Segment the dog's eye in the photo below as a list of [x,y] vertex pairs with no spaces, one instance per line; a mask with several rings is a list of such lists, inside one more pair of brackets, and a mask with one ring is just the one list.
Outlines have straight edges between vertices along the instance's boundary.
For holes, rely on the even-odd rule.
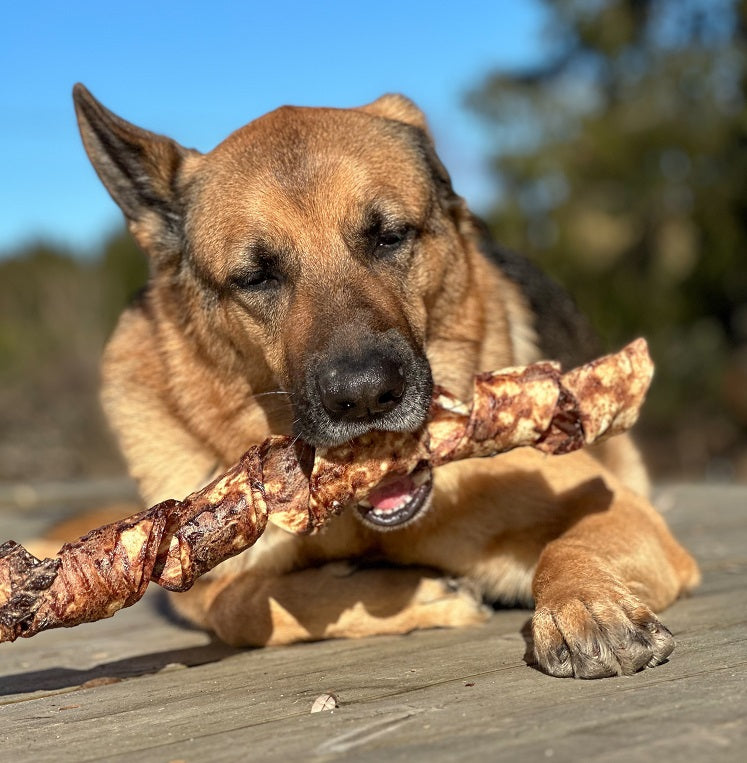
[[416,234],[415,228],[400,217],[395,217],[390,214],[383,214],[380,210],[373,209],[369,214],[366,226],[362,229],[358,245],[369,255],[377,259],[386,260],[395,259]]
[[375,245],[375,250],[377,254],[384,255],[394,252],[404,245],[410,238],[411,230],[408,226],[399,228],[384,229],[376,232],[374,237]]
[[237,274],[231,280],[232,285],[237,289],[248,291],[264,291],[271,290],[280,285],[281,280],[278,274],[271,271],[261,270]]
[[392,248],[401,245],[405,238],[404,231],[385,231],[378,235],[377,248]]

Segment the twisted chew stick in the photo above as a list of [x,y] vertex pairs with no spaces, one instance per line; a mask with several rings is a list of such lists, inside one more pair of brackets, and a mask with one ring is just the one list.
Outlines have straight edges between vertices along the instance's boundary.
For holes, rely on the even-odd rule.
[[256,542],[268,520],[296,534],[317,531],[332,515],[361,500],[386,477],[405,475],[464,458],[492,455],[525,445],[553,454],[566,453],[633,426],[654,372],[645,341],[640,338],[615,355],[606,356],[562,375],[557,364],[548,362],[476,376],[472,404],[464,404],[442,389],[435,390],[428,426],[420,433],[373,432],[339,446],[318,450],[304,462],[288,437],[273,437],[247,451],[237,465],[201,490],[180,501],[169,500],[119,522],[96,529],[74,543],[64,545],[54,559],[38,560],[12,540],[0,546],[0,641],[11,641],[53,627],[70,626],[107,617],[139,600],[151,580],[172,591],[188,590],[200,575]]

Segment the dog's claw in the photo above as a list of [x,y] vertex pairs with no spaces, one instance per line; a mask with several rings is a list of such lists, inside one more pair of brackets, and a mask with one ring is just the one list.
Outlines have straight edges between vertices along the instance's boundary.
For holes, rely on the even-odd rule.
[[540,669],[549,674],[560,677],[595,678],[622,675],[631,675],[646,667],[654,667],[665,662],[675,647],[675,642],[671,633],[647,607],[630,595],[624,599],[604,601],[591,601],[578,598],[539,608],[533,617],[532,626],[534,656]]

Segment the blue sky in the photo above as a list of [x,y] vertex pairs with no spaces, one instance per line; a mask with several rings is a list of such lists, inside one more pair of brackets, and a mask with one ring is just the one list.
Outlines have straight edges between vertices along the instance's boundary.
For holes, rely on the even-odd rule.
[[475,117],[462,108],[464,93],[493,68],[511,69],[536,62],[543,56],[544,15],[539,0],[458,0],[454,2],[416,2],[379,0],[375,3],[337,2],[276,2],[136,0],[120,3],[39,0],[5,5],[2,11],[0,103],[0,256],[41,237],[92,252],[103,236],[119,224],[120,214],[98,181],[83,152],[74,119],[70,91],[75,81],[82,81],[110,109],[142,127],[170,135],[185,145],[206,151],[243,123],[282,104],[344,106],[361,105],[388,91],[404,92],[427,112],[442,158],[452,174],[456,188],[479,210],[495,194],[484,167],[490,139]]

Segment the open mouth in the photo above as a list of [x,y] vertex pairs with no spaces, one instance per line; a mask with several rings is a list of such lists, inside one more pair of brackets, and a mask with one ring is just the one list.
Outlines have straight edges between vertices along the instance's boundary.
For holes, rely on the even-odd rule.
[[380,483],[369,495],[367,500],[359,502],[356,507],[358,518],[365,524],[379,530],[401,528],[416,519],[427,507],[432,490],[432,478],[430,469],[424,465],[417,468],[412,474],[401,476],[393,476]]

